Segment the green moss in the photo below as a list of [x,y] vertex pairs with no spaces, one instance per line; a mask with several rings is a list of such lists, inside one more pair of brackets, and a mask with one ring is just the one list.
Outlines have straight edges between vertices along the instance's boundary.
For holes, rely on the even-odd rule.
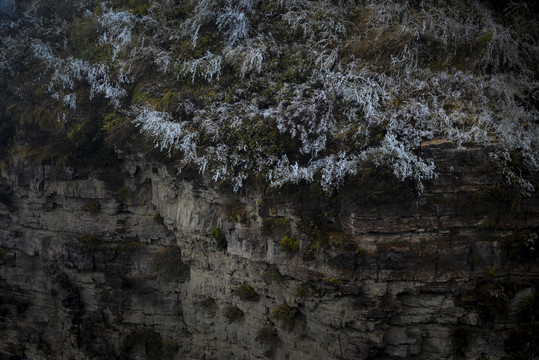
[[132,94],[131,99],[131,103],[134,104],[145,104],[156,105],[158,101],[153,95],[148,92],[146,88],[146,84],[144,82],[140,82],[135,88]]
[[299,249],[299,244],[297,240],[292,237],[286,236],[281,239],[281,240],[279,244],[281,250],[291,253],[296,253]]
[[305,224],[301,224],[298,226],[298,230],[299,230],[305,234],[310,238],[315,239],[319,238],[321,235],[321,230],[319,224],[317,224],[313,221],[308,222],[310,223]]
[[216,243],[217,248],[221,250],[226,250],[227,248],[227,242],[225,234],[224,234],[219,226],[218,226],[212,231],[211,235],[214,239]]
[[125,119],[124,117],[120,115],[115,111],[113,112],[105,115],[103,120],[103,124],[101,128],[101,130],[106,131],[111,131],[117,128]]
[[308,288],[309,290],[308,284],[304,283],[301,283],[297,285],[296,290],[296,297],[301,298],[303,298],[307,296]]
[[342,284],[342,280],[341,280],[337,278],[333,277],[329,279],[329,284],[331,284],[333,286],[338,287]]
[[[330,247],[341,248],[350,245],[350,237],[343,231],[329,227],[322,222],[317,222],[312,220],[308,223],[299,224],[298,228],[303,234],[307,235],[309,243],[309,247],[304,256],[304,260],[314,260],[317,252],[320,247],[326,249]],[[326,219],[332,217],[332,215],[324,213],[319,216],[320,219]]]

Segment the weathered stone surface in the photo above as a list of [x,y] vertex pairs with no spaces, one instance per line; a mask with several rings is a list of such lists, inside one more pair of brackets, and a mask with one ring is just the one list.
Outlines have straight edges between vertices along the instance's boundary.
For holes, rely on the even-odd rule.
[[[10,198],[0,205],[0,358],[111,359],[249,359],[269,356],[285,359],[392,359],[396,358],[449,359],[489,357],[496,360],[508,355],[503,341],[520,325],[524,303],[533,297],[539,275],[535,245],[539,222],[537,198],[519,198],[518,209],[497,199],[494,185],[501,180],[488,166],[488,149],[477,148],[462,152],[445,145],[425,148],[437,160],[440,176],[429,185],[420,199],[403,188],[391,194],[379,186],[372,189],[345,187],[337,197],[312,196],[303,190],[234,194],[211,183],[183,179],[169,174],[164,166],[149,164],[136,156],[123,158],[126,175],[122,189],[115,189],[95,176],[80,180],[69,168],[55,176],[54,168],[17,162],[1,171],[0,186]],[[289,320],[295,325],[290,328],[273,310],[283,303],[297,310]],[[278,245],[285,234],[298,241],[299,252],[287,252]],[[211,233],[218,226],[226,237],[226,248],[218,248]],[[246,283],[258,294],[256,300],[242,298],[238,289]],[[235,320],[226,312],[236,306],[243,314]]]

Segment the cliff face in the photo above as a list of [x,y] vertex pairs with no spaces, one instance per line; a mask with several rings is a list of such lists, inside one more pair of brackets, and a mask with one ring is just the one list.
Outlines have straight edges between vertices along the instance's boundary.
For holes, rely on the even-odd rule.
[[449,144],[424,145],[424,154],[435,159],[440,173],[420,198],[374,173],[355,180],[333,197],[298,187],[271,193],[253,192],[238,195],[203,180],[187,180],[170,174],[165,167],[134,157],[122,157],[123,178],[107,178],[101,173],[82,179],[70,170],[17,162],[3,169],[0,185],[0,358],[57,359],[117,358],[178,359],[276,358],[291,359],[375,359],[410,358],[435,359],[529,357],[537,354],[537,240],[539,205],[536,198],[519,197],[518,191],[504,187],[489,163],[487,148],[474,148],[459,152]]

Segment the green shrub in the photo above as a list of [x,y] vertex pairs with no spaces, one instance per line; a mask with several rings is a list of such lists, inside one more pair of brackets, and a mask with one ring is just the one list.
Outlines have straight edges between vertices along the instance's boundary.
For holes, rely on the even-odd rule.
[[308,289],[308,285],[304,283],[301,283],[297,285],[296,290],[296,297],[300,298],[304,298],[307,294]]
[[282,326],[289,332],[293,330],[299,321],[299,310],[296,308],[288,306],[286,303],[282,303],[282,304],[273,309],[272,314],[273,317],[281,321]]
[[228,205],[226,210],[228,215],[228,221],[242,224],[246,225],[250,225],[250,219],[248,210],[245,204],[239,202],[235,202]]
[[259,296],[257,292],[250,286],[246,284],[241,284],[243,285],[238,286],[235,291],[238,296],[241,300],[250,301],[257,301],[259,300]]
[[243,320],[243,316],[244,314],[242,310],[235,306],[229,305],[224,309],[223,315],[227,318],[229,324],[233,322],[240,322]]
[[89,212],[94,215],[100,212],[101,208],[101,205],[99,201],[91,200],[87,202],[82,206],[82,210],[85,211]]
[[224,234],[219,226],[218,226],[212,231],[211,236],[215,239],[217,248],[223,250],[227,249],[227,243],[225,234]]
[[281,239],[281,240],[279,244],[280,245],[280,249],[287,252],[294,253],[298,251],[299,249],[299,244],[296,239],[292,237],[286,236]]
[[[298,230],[308,236],[308,247],[305,251],[304,256],[304,260],[313,260],[316,258],[316,254],[319,248],[323,248],[326,249],[330,247],[338,248],[342,248],[350,243],[350,238],[346,233],[339,229],[332,228],[320,222],[311,221],[307,223],[303,223],[298,226]],[[323,219],[327,216],[324,212]]]

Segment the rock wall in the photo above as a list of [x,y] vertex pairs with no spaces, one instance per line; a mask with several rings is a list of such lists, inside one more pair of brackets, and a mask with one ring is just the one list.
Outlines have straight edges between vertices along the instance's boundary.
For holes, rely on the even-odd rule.
[[119,180],[98,172],[82,180],[74,171],[16,161],[2,169],[0,185],[0,359],[247,359],[271,357],[281,359],[475,359],[530,358],[539,355],[537,336],[537,304],[539,203],[536,196],[527,198],[505,185],[489,161],[487,148],[458,151],[450,144],[425,144],[422,151],[436,160],[439,176],[419,198],[404,184],[396,183],[379,169],[353,179],[334,196],[328,196],[313,187],[298,186],[271,192],[251,190],[239,195],[202,179],[173,176],[165,166],[123,154],[123,174]]

